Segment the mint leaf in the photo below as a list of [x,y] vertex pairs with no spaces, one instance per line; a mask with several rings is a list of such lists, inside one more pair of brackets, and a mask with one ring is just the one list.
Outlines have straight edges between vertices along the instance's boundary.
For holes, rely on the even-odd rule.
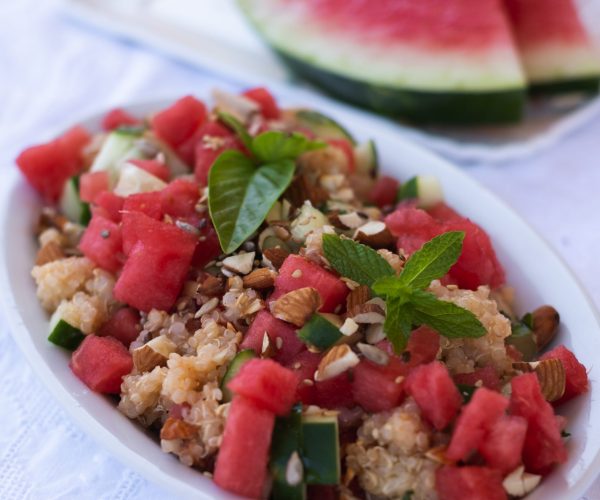
[[431,281],[443,277],[457,261],[460,256],[465,233],[461,231],[452,231],[437,236],[423,245],[421,249],[415,252],[407,261],[399,277],[399,281],[403,284],[413,289],[421,289],[430,285]]
[[412,328],[412,316],[411,309],[409,304],[405,304],[397,298],[390,298],[386,303],[386,317],[383,328],[387,338],[392,344],[396,353],[400,354],[406,347]]
[[410,288],[405,285],[400,281],[396,275],[386,275],[376,280],[371,286],[371,288],[375,294],[385,297],[386,296],[394,296],[402,294],[404,292],[409,291],[410,293]]
[[348,239],[343,239],[335,235],[323,234],[323,249],[325,256],[331,265],[339,274],[360,284],[370,286],[377,280],[385,276],[394,275],[394,270],[387,261],[372,248]]
[[243,143],[248,150],[251,150],[252,144],[252,138],[242,123],[238,119],[231,115],[227,113],[223,112],[217,112],[218,119],[236,133],[236,134]]
[[277,131],[267,131],[252,139],[251,150],[260,162],[265,163],[277,162],[283,160],[291,160],[295,159],[304,152],[324,147],[325,143],[308,139],[305,135],[298,133],[288,133]]
[[411,309],[411,313],[414,323],[418,325],[425,324],[436,330],[442,335],[449,338],[474,338],[484,336],[486,332],[485,328],[473,313],[450,302],[440,300],[430,293],[420,290],[414,290],[411,295],[409,304]]
[[257,168],[251,160],[240,152],[230,150],[222,153],[216,160],[209,173],[209,198],[208,202],[210,215],[218,235],[221,246],[225,253],[232,253],[261,225],[272,206],[291,183],[295,168],[294,162],[289,160],[264,165]]
[[396,201],[418,198],[418,177],[416,176],[411,178],[400,186],[397,194]]

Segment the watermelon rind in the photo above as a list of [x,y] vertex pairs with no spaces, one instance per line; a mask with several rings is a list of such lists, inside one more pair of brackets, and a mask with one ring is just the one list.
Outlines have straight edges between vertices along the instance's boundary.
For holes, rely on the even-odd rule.
[[530,90],[532,94],[552,95],[570,93],[578,93],[586,95],[592,95],[600,93],[600,76],[593,77],[587,77],[563,81],[545,82],[531,83]]

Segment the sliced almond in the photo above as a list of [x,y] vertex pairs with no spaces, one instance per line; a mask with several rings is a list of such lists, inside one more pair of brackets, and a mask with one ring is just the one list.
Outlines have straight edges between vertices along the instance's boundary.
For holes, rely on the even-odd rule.
[[364,343],[358,343],[357,346],[358,350],[370,361],[376,364],[383,366],[387,365],[389,362],[389,355],[384,351],[373,345],[368,344]]
[[554,338],[557,332],[560,321],[560,315],[554,307],[547,305],[545,305],[538,308],[532,312],[533,330],[536,343],[538,350],[544,349]]
[[247,252],[234,255],[228,257],[223,260],[223,267],[229,270],[238,274],[245,275],[249,273],[252,269],[254,261],[255,252]]
[[287,293],[271,303],[270,306],[271,313],[277,318],[293,324],[301,328],[311,316],[321,307],[322,303],[320,295],[316,289],[311,287],[304,287]]
[[382,323],[378,323],[376,324],[372,324],[368,326],[366,331],[365,338],[368,343],[373,345],[378,343],[386,338]]
[[39,266],[43,265],[47,263],[62,259],[66,256],[60,246],[54,241],[50,241],[40,248],[37,254],[35,264]]
[[339,328],[340,332],[345,336],[350,336],[357,332],[359,325],[351,318],[346,318],[343,324]]
[[290,253],[289,250],[280,246],[269,248],[263,250],[263,256],[272,264],[275,269],[279,269],[283,263]]
[[294,451],[291,455],[289,459],[286,467],[286,471],[285,475],[286,481],[289,485],[294,486],[298,485],[302,482],[304,475],[304,471],[303,464],[301,460],[297,451]]
[[197,292],[202,295],[211,296],[221,296],[224,292],[224,284],[221,278],[215,277],[217,276],[208,275],[204,281],[198,286]]
[[357,229],[354,236],[356,240],[362,243],[375,248],[385,248],[391,246],[395,240],[384,222],[380,221],[369,221]]
[[260,290],[271,288],[274,284],[275,279],[277,275],[276,271],[266,268],[259,268],[252,271],[249,275],[244,276],[243,281],[244,287],[249,288]]
[[320,313],[321,317],[322,316],[338,328],[341,328],[343,324],[343,320],[342,319],[339,315],[331,313]]
[[425,452],[425,457],[437,463],[444,465],[453,465],[457,462],[451,460],[446,457],[447,446],[441,445],[442,446],[437,446],[430,449]]
[[196,436],[199,428],[183,420],[170,417],[169,416],[161,428],[160,435],[160,439],[163,440],[186,439],[190,439]]
[[524,466],[520,466],[505,477],[502,484],[505,491],[510,495],[516,497],[521,497],[533,491],[541,481],[541,476],[525,472]]
[[346,307],[347,311],[351,311],[356,307],[361,305],[367,302],[371,297],[370,287],[363,285],[361,285],[351,290],[346,299]]
[[365,303],[355,307],[348,311],[349,316],[357,323],[364,324],[375,324],[384,323],[385,319],[385,312],[378,304],[370,303]]
[[351,229],[355,229],[360,227],[365,224],[365,218],[360,216],[357,212],[348,212],[350,213],[340,214],[338,217],[339,221],[346,227]]
[[542,393],[547,401],[551,402],[560,399],[563,395],[565,391],[566,381],[566,373],[563,363],[558,359],[547,359],[542,361],[530,362],[517,362],[513,363],[513,368],[525,372],[534,372],[537,376],[540,383]]
[[273,357],[276,353],[277,349],[275,344],[271,340],[266,330],[263,335],[261,350],[261,357],[265,358],[269,358]]
[[334,377],[357,365],[360,361],[357,355],[353,352],[349,346],[345,344],[333,346],[325,355],[319,364],[315,377],[315,381],[323,381]]
[[153,339],[144,345],[133,350],[132,355],[134,365],[137,371],[141,373],[150,371],[157,366],[165,366],[170,353],[174,352],[176,349],[176,345],[165,336],[160,336]]

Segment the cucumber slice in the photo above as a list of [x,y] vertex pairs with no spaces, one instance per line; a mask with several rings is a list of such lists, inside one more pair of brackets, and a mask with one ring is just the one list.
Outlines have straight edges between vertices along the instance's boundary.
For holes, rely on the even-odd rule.
[[370,140],[362,144],[358,145],[354,149],[355,164],[357,173],[368,175],[375,177],[379,169],[377,149],[374,140]]
[[233,394],[228,388],[227,385],[232,378],[235,377],[243,365],[248,361],[256,357],[255,351],[251,349],[243,350],[238,353],[231,362],[221,382],[220,388],[223,394],[223,402],[228,402],[232,400]]
[[305,415],[302,419],[302,454],[304,465],[306,483],[318,485],[334,485],[340,483],[340,454],[338,420],[336,415]]
[[529,361],[534,360],[538,352],[538,348],[533,331],[528,325],[523,322],[516,322],[511,325],[512,331],[511,335],[506,338],[505,342],[514,347],[523,355],[523,361]]
[[434,206],[438,203],[444,201],[443,191],[438,179],[434,176],[428,175],[419,175],[410,179],[400,187],[396,201],[411,199],[417,199],[417,205],[421,208],[430,208]]
[[101,149],[95,159],[91,167],[90,171],[94,172],[99,171],[108,171],[110,184],[112,187],[118,180],[122,162],[128,159],[145,157],[142,153],[136,146],[136,141],[142,137],[142,132],[138,129],[119,129],[110,133],[107,137]]
[[48,340],[54,344],[71,351],[75,350],[83,340],[85,336],[80,330],[74,327],[64,320],[60,315],[60,311],[58,308],[50,319],[50,324]]
[[341,125],[330,117],[316,111],[305,109],[299,109],[294,112],[294,120],[296,124],[313,132],[318,138],[325,139],[344,139],[349,141],[354,145],[356,143],[352,135]]
[[273,484],[271,494],[272,500],[304,500],[306,497],[306,486],[303,480],[294,485],[290,484],[287,479],[287,469],[294,452],[300,454],[302,430],[302,405],[295,405],[289,417],[278,417],[275,424],[270,452],[270,458],[269,469],[273,478]]
[[124,197],[134,194],[162,190],[167,184],[159,178],[140,168],[130,163],[126,163],[122,167],[118,178],[118,182],[114,190],[115,194]]
[[339,341],[343,335],[338,327],[321,315],[317,313],[312,316],[309,320],[297,333],[298,337],[304,342],[322,351],[326,350]]
[[70,221],[87,226],[91,217],[91,211],[88,203],[82,201],[79,194],[79,176],[74,176],[67,180],[65,183],[61,197],[59,201],[59,207],[61,211]]

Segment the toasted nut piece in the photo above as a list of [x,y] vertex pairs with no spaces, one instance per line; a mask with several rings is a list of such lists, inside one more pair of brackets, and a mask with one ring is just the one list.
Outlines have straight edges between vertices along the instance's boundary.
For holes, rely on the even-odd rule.
[[334,377],[357,365],[360,361],[357,355],[353,352],[349,346],[345,344],[333,346],[325,355],[319,364],[315,377],[315,381],[323,381]]
[[197,292],[202,295],[211,296],[219,296],[223,294],[224,290],[224,284],[221,278],[215,276],[209,275],[199,286]]
[[223,267],[229,270],[238,274],[246,275],[252,270],[255,254],[255,252],[247,252],[234,255],[228,257],[223,260]]
[[380,255],[389,263],[396,273],[400,273],[404,266],[406,259],[405,257],[384,248],[381,248],[376,251]]
[[199,428],[183,420],[170,417],[168,417],[160,431],[160,439],[163,440],[186,439],[190,439],[197,435]]
[[366,338],[367,343],[372,344],[376,344],[386,338],[383,328],[383,323],[378,323],[376,324],[372,324],[367,327],[365,338]]
[[338,217],[340,221],[346,228],[355,229],[360,227],[365,224],[365,218],[360,215],[356,212],[348,212],[350,213],[340,214]]
[[50,241],[40,248],[37,254],[35,264],[38,266],[61,259],[65,257],[65,255],[60,246],[55,241]]
[[359,326],[352,318],[346,318],[346,319],[343,324],[339,327],[339,329],[343,335],[348,337],[349,336],[353,335],[358,330]]
[[287,483],[292,486],[296,486],[302,482],[304,475],[304,471],[303,464],[296,450],[291,455],[288,461],[286,468],[285,478]]
[[354,236],[357,241],[375,248],[385,248],[390,246],[394,243],[395,239],[390,232],[384,222],[380,221],[369,221],[357,229]]
[[525,472],[524,466],[520,466],[504,478],[502,485],[506,492],[510,495],[516,497],[521,497],[534,490],[541,480],[541,476]]
[[364,303],[353,308],[352,310],[348,311],[349,316],[357,323],[370,324],[384,323],[385,319],[385,314],[383,309],[378,304],[370,303]]
[[544,349],[552,340],[555,336],[557,332],[560,320],[560,316],[556,309],[549,305],[545,305],[538,308],[532,312],[533,326],[533,331],[535,336],[535,340],[539,350]]
[[[266,330],[263,335],[261,350],[261,358],[269,358],[273,357],[276,353],[277,349],[275,343],[272,342]],[[278,339],[279,341],[279,336]]]
[[287,257],[290,253],[290,251],[280,246],[264,249],[263,252],[263,256],[272,264],[274,268],[279,269]]
[[169,355],[176,350],[176,345],[165,336],[160,336],[153,339],[144,345],[133,350],[132,355],[134,365],[137,371],[141,373],[150,371],[157,366],[165,366]]
[[373,345],[368,344],[364,343],[358,343],[357,347],[362,354],[370,361],[376,364],[383,366],[387,365],[389,362],[389,355],[384,351]]
[[289,322],[301,328],[311,316],[321,307],[322,303],[321,296],[315,288],[309,287],[304,287],[287,293],[271,303],[270,306],[271,313],[277,318]]
[[431,460],[440,464],[447,465],[453,465],[457,462],[451,460],[446,457],[447,446],[443,445],[437,446],[432,448],[425,452],[425,457]]
[[321,317],[322,316],[338,328],[341,328],[343,324],[343,320],[342,319],[339,315],[331,313],[320,313]]
[[44,230],[50,227],[54,227],[61,231],[63,230],[69,221],[66,217],[58,213],[56,209],[50,207],[46,207],[42,209],[38,223],[37,231],[40,233]]
[[565,391],[566,379],[566,374],[564,366],[559,359],[549,359],[545,360],[532,362],[517,362],[513,363],[513,367],[524,372],[535,372],[540,383],[542,393],[547,401],[551,402],[560,399],[563,395]]
[[302,206],[307,199],[314,205],[318,205],[327,200],[328,199],[328,195],[325,189],[311,181],[306,174],[301,174],[296,177],[286,191],[283,197],[295,208]]
[[278,274],[276,272],[270,269],[266,268],[259,268],[252,271],[249,275],[244,276],[243,281],[243,285],[247,288],[251,288],[260,290],[267,289],[273,286],[275,278]]
[[347,311],[351,311],[356,307],[361,305],[367,302],[371,297],[371,293],[369,287],[365,285],[361,285],[351,290],[346,299],[346,307]]

